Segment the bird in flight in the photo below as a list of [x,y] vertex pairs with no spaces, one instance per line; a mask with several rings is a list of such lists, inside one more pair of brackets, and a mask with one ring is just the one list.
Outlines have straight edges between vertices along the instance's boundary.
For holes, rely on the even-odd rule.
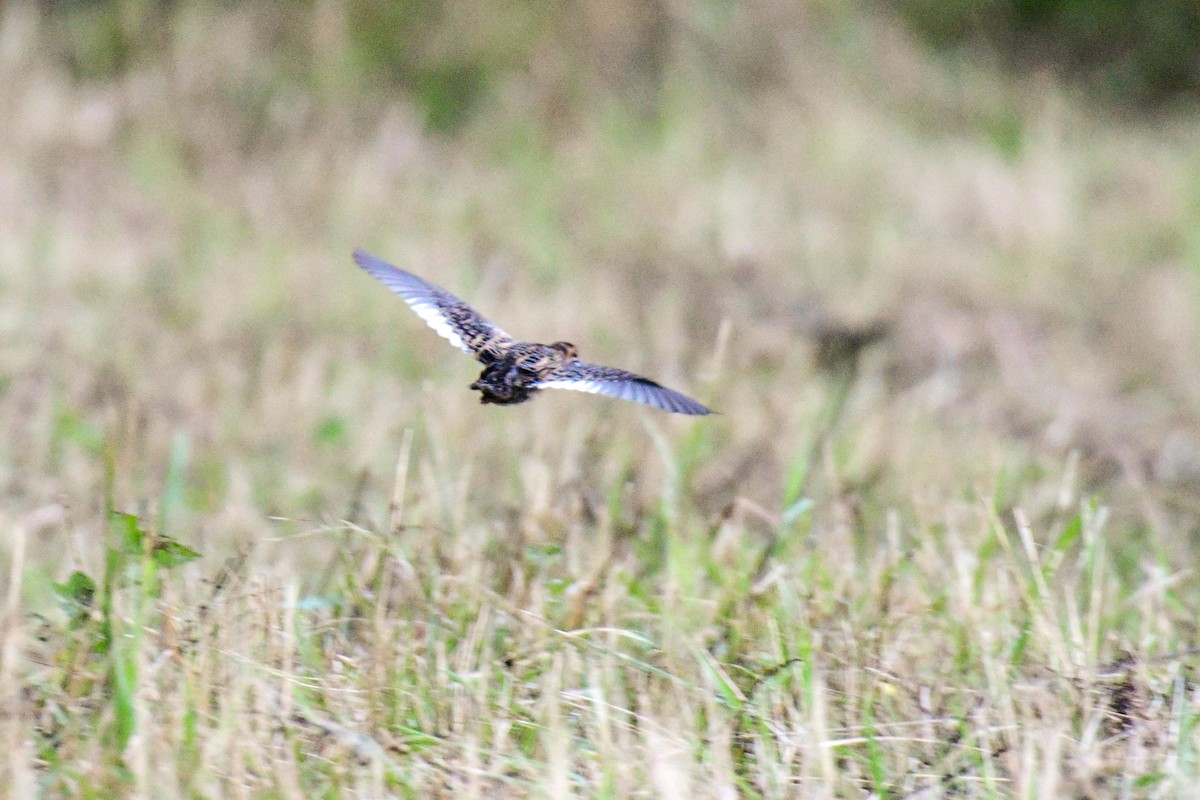
[[511,405],[525,402],[542,389],[564,389],[608,396],[640,403],[670,412],[691,415],[706,415],[714,412],[695,400],[631,372],[581,361],[574,345],[564,342],[545,344],[520,342],[484,318],[465,302],[435,285],[357,249],[353,257],[358,266],[396,293],[437,333],[485,365],[482,374],[469,388],[481,391],[481,402],[485,404]]

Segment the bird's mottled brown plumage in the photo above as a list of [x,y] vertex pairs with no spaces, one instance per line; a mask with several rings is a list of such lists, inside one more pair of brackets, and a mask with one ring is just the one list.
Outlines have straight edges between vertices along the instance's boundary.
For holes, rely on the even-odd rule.
[[518,341],[480,315],[464,301],[419,277],[386,263],[360,249],[355,251],[354,260],[362,268],[404,299],[435,331],[465,352],[472,354],[485,365],[482,374],[470,387],[481,392],[481,402],[508,405],[525,402],[541,389],[555,388],[586,392],[633,401],[675,413],[701,415],[712,413],[708,408],[680,393],[625,370],[591,364],[580,360],[573,345],[562,341],[548,345]]

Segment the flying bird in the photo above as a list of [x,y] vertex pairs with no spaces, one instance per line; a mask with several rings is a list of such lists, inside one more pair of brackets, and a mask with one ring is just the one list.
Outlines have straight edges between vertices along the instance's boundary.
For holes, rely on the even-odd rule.
[[691,415],[706,415],[714,412],[697,401],[648,379],[624,370],[588,363],[579,359],[575,346],[566,342],[547,344],[520,342],[483,317],[465,302],[435,285],[357,249],[353,257],[358,266],[396,293],[437,333],[484,364],[483,373],[469,388],[480,391],[483,404],[511,405],[525,402],[542,389],[564,389],[608,396],[640,403],[670,412]]

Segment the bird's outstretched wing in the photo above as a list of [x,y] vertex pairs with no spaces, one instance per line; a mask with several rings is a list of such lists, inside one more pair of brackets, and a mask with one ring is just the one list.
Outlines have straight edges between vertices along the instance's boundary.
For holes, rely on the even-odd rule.
[[549,371],[534,387],[540,389],[563,389],[607,396],[636,402],[671,412],[692,415],[705,415],[713,413],[710,409],[686,396],[633,373],[614,368],[596,365],[573,359]]
[[465,352],[475,355],[481,361],[489,360],[488,356],[497,354],[513,343],[512,337],[477,313],[470,305],[446,291],[414,275],[389,264],[360,249],[356,249],[353,256],[359,266],[401,297],[437,333]]

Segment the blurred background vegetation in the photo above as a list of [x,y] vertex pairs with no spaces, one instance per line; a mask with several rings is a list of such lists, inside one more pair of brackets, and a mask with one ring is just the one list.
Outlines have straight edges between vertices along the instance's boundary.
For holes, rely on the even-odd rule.
[[[21,601],[46,616],[9,614],[0,633],[0,699],[22,710],[0,721],[16,775],[101,796],[178,781],[179,796],[205,796],[206,780],[272,787],[278,797],[364,775],[351,726],[396,758],[411,797],[486,785],[522,796],[547,773],[638,788],[662,774],[779,797],[818,778],[830,796],[903,796],[929,785],[968,793],[994,779],[1102,797],[1136,761],[1152,786],[1195,786],[1195,679],[1186,677],[1200,598],[1200,247],[1200,27],[1194,2],[539,0],[225,2],[10,0],[0,6],[0,523],[0,561],[28,567]],[[467,298],[518,337],[576,342],[585,357],[643,372],[724,412],[688,421],[586,396],[547,396],[515,409],[482,408],[466,389],[474,369],[349,260],[358,244]],[[666,768],[651,730],[702,755]],[[1137,658],[1167,668],[1097,690]],[[461,774],[445,767],[482,752],[490,762]],[[583,647],[575,630],[605,631],[605,643]],[[591,686],[617,713],[569,688]],[[771,727],[787,717],[813,737]],[[480,706],[500,722],[475,729]]]
[[[272,42],[292,64],[295,80],[312,87],[321,84],[332,63],[349,61],[356,70],[409,91],[424,106],[431,127],[447,132],[463,121],[504,73],[521,68],[538,42],[575,35],[585,39],[612,25],[626,28],[622,60],[606,70],[620,89],[653,85],[665,62],[670,2],[573,4],[500,2],[485,10],[475,4],[418,0],[395,3],[366,0],[347,0],[338,12],[319,0],[290,0],[269,6],[276,23]],[[1018,73],[1045,69],[1080,84],[1104,101],[1150,108],[1196,99],[1200,84],[1200,9],[1185,0],[879,0],[867,13],[896,13],[919,37],[944,54],[987,60]],[[39,0],[55,26],[61,55],[80,79],[108,80],[163,51],[173,21],[189,3],[169,0]],[[344,37],[335,43],[351,52],[320,52],[330,41],[306,43],[298,28],[318,13],[343,15]],[[737,3],[698,3],[700,11],[715,18],[736,13]],[[833,2],[819,6],[826,16],[846,15],[845,3]]]
[[[14,188],[55,209],[17,228],[18,251],[62,262],[65,224],[84,248],[122,235],[132,271],[109,270],[89,279],[91,317],[100,320],[104,303],[151,303],[150,318],[192,337],[222,314],[232,339],[312,324],[337,325],[352,300],[332,291],[314,304],[301,287],[312,265],[287,263],[299,242],[327,258],[390,229],[443,237],[466,263],[515,262],[543,290],[573,276],[591,284],[596,263],[615,264],[632,297],[657,280],[674,277],[682,329],[696,342],[712,341],[723,318],[735,323],[752,382],[775,374],[782,350],[812,346],[819,375],[826,327],[890,331],[874,373],[894,392],[948,371],[960,378],[965,420],[1006,421],[1002,438],[1027,443],[1034,430],[1058,431],[1054,452],[1082,452],[1099,485],[1138,462],[1141,472],[1191,481],[1194,439],[1189,367],[1156,363],[1191,343],[1188,322],[1174,323],[1175,346],[1143,335],[1160,308],[1122,308],[1135,297],[1192,290],[1196,260],[1194,160],[1188,152],[1200,70],[1198,11],[1190,2],[1077,2],[675,3],[668,0],[557,2],[309,1],[258,3],[39,0],[6,6],[8,69],[26,80],[10,87]],[[961,342],[953,319],[1009,314],[1005,336],[1031,339],[1000,354],[997,342]],[[1038,362],[1034,389],[993,384],[1008,356]],[[267,266],[229,275],[219,263],[237,249]],[[242,287],[243,300],[214,314],[210,302],[229,283]],[[1055,366],[1028,353],[1030,343],[1060,348]],[[1047,384],[1075,382],[1076,411]],[[103,294],[132,279],[146,294]],[[923,331],[915,310],[934,305]]]
[[943,3],[920,0],[896,0],[894,5],[922,38],[941,50],[966,51],[994,59],[1000,65],[1017,73],[1043,69],[1084,86],[1100,101],[1151,108],[1196,100],[1200,80],[1200,11],[1194,3],[1145,0],[958,0]]
[[[364,469],[377,496],[385,492],[387,444],[411,418],[412,408],[381,429],[363,421],[367,397],[332,399],[384,311],[361,316],[351,268],[329,277],[352,246],[367,243],[403,264],[414,258],[444,283],[524,316],[550,340],[577,325],[590,346],[618,359],[636,339],[653,349],[642,369],[662,358],[677,378],[700,370],[726,323],[734,335],[730,364],[708,376],[713,399],[739,421],[705,446],[716,457],[691,476],[709,513],[744,495],[777,505],[823,411],[806,388],[838,379],[839,360],[852,362],[865,439],[848,434],[849,485],[877,512],[947,473],[895,470],[914,453],[882,431],[902,424],[929,447],[968,464],[1009,452],[1019,473],[1078,457],[1084,487],[1109,494],[1130,532],[1153,528],[1186,552],[1198,529],[1192,490],[1200,485],[1195,310],[1200,186],[1194,143],[1200,33],[1195,5],[1184,2],[696,2],[592,0],[581,2],[280,2],[13,2],[4,7],[9,225],[10,318],[53,359],[10,369],[10,413],[50,386],[53,433],[42,462],[47,477],[68,472],[61,438],[97,453],[111,396],[143,396],[147,418],[189,428],[197,513],[222,506],[234,474],[251,474],[256,506],[278,511],[297,499],[277,491],[298,482],[306,513],[346,506],[351,488],[327,477]],[[273,356],[289,364],[322,354],[308,433],[298,439],[275,419],[256,427],[232,398],[272,397],[260,374]],[[400,366],[402,382],[428,374],[431,360],[392,338],[358,373],[365,383]],[[255,389],[234,390],[178,354],[217,348]],[[197,396],[175,396],[186,363],[220,417],[196,428]],[[243,460],[254,437],[274,442],[274,464]],[[569,312],[605,284],[610,304]],[[309,439],[326,445],[300,457],[284,444]],[[165,460],[172,435],[150,437]],[[859,347],[872,353],[859,375]]]

